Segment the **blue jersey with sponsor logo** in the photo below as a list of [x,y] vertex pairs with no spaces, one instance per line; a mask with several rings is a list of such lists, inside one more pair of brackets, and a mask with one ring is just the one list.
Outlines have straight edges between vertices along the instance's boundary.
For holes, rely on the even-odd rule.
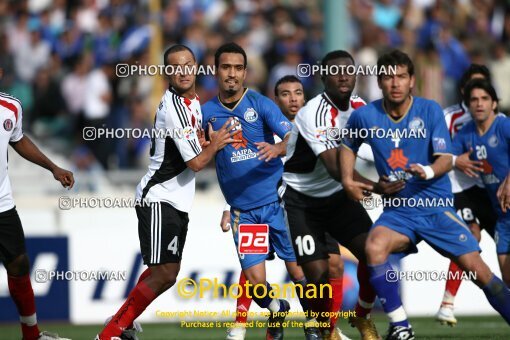
[[[443,154],[451,153],[451,142],[441,107],[434,101],[412,96],[412,102],[406,114],[398,120],[394,120],[383,108],[383,100],[378,100],[358,109],[352,113],[346,127],[351,134],[343,140],[344,145],[356,152],[363,142],[368,143],[372,149],[376,168],[380,177],[386,175],[393,181],[400,179],[406,180],[405,188],[393,196],[404,198],[400,206],[385,207],[385,210],[396,210],[404,213],[424,215],[439,212],[450,206],[453,199],[450,180],[446,174],[429,180],[422,180],[404,171],[412,164],[420,163],[424,166],[432,164],[436,156]],[[392,136],[388,131],[394,132]],[[373,129],[370,133],[367,129]]]
[[459,155],[468,151],[471,147],[473,151],[471,158],[482,162],[483,173],[479,174],[489,195],[494,208],[500,217],[510,220],[510,210],[503,214],[496,196],[497,190],[510,171],[510,118],[507,117],[497,116],[487,132],[481,135],[477,131],[475,122],[471,121],[462,128],[455,137],[453,141],[453,149],[455,154]]
[[203,120],[203,127],[207,130],[207,124],[211,123],[214,130],[220,129],[229,118],[233,117],[240,122],[242,130],[234,137],[243,141],[230,144],[218,152],[215,159],[218,179],[221,189],[228,204],[237,209],[248,210],[274,202],[278,200],[277,185],[283,173],[283,165],[280,158],[275,158],[267,162],[258,159],[256,142],[266,142],[274,145],[274,133],[283,139],[291,129],[291,123],[282,113],[275,103],[268,98],[248,88],[235,107],[230,109],[223,105],[216,96],[202,106]]

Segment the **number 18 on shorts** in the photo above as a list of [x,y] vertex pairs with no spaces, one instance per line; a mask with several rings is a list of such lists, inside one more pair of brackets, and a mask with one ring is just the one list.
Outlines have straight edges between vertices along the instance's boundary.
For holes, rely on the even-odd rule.
[[265,224],[239,224],[238,245],[238,254],[268,254],[269,250],[269,225]]

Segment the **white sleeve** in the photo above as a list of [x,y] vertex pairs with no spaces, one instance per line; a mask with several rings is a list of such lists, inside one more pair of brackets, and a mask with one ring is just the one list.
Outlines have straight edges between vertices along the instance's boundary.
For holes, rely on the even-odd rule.
[[371,147],[366,143],[362,143],[357,153],[357,157],[370,162],[374,162],[374,156]]
[[21,106],[17,101],[13,101],[17,109],[17,117],[15,122],[14,123],[13,121],[14,125],[13,131],[10,137],[9,142],[16,142],[20,140],[23,136],[22,125],[22,119],[23,115]]
[[184,107],[181,103],[176,103],[177,107],[173,105],[166,106],[165,125],[168,130],[166,131],[175,131],[175,129],[182,131],[182,134],[172,134],[175,143],[184,161],[186,162],[194,158],[200,154],[202,150],[198,138],[196,129],[193,128],[191,124],[190,119]]
[[334,133],[335,127],[333,127],[330,120],[326,119],[317,118],[315,113],[303,111],[296,116],[295,123],[301,135],[306,141],[316,156],[327,150],[337,148],[340,144],[340,139],[335,137],[338,135]]

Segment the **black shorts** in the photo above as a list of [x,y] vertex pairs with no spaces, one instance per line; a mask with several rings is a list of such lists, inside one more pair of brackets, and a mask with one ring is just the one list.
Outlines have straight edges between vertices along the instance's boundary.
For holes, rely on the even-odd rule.
[[326,245],[328,254],[332,254],[341,255],[338,241],[333,238],[330,234],[326,233]]
[[486,190],[477,186],[474,186],[459,193],[454,194],[454,203],[456,212],[464,221],[467,224],[477,223],[481,228],[486,230],[494,238],[494,232],[497,219],[496,213],[493,208],[489,197]]
[[17,257],[25,253],[26,253],[25,240],[24,234],[21,222],[15,207],[11,209],[0,213],[0,261],[4,262],[4,264],[8,264],[13,261]]
[[136,211],[138,219],[138,229],[141,251],[144,264],[149,265],[154,265],[168,263],[180,263],[188,229],[188,214],[178,210],[168,203],[162,202],[158,202],[148,205],[136,206]]
[[[334,247],[339,254],[338,244],[349,245],[350,241],[360,234],[366,233],[370,230],[372,222],[368,214],[361,204],[350,199],[343,190],[327,197],[321,198],[311,197],[300,193],[287,185],[283,198],[291,237],[298,264],[320,259],[327,259]],[[333,242],[328,241],[328,233],[337,243],[333,246]]]

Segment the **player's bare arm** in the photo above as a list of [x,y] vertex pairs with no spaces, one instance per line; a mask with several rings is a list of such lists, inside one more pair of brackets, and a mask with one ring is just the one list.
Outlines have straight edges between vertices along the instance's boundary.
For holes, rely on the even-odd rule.
[[278,143],[272,144],[265,142],[256,142],[255,144],[258,150],[259,160],[264,160],[267,162],[274,158],[286,156],[287,143],[290,137],[290,133],[287,133],[283,140]]
[[481,167],[483,163],[480,161],[470,159],[470,155],[471,155],[473,151],[472,147],[468,152],[462,154],[455,158],[455,162],[454,166],[468,176],[472,178],[480,177],[477,173],[483,171]]
[[210,142],[210,144],[206,145],[200,154],[196,157],[186,162],[187,166],[194,171],[197,172],[203,169],[215,155],[217,152],[230,143],[238,142],[242,142],[241,140],[235,139],[232,137],[240,131],[240,127],[238,122],[234,122],[232,125],[232,118],[230,118],[219,130],[215,131],[213,130],[211,125],[209,123],[208,131]]
[[342,144],[342,146],[340,149],[340,157],[341,180],[343,186],[350,198],[357,201],[361,200],[366,196],[365,191],[374,191],[374,186],[367,183],[362,182],[359,177],[363,177],[360,175],[355,175],[355,171],[354,169],[356,157],[355,153],[349,148]]
[[507,211],[507,209],[510,210],[510,171],[509,173],[499,187],[497,193],[497,197],[501,207],[502,210],[505,214]]
[[75,181],[72,172],[61,168],[54,164],[47,156],[42,153],[39,149],[30,139],[30,138],[25,135],[18,141],[13,143],[10,143],[14,150],[24,158],[29,161],[42,167],[52,172],[54,178],[58,181],[65,187],[71,189],[73,186]]
[[406,171],[422,179],[429,179],[433,178],[438,177],[448,172],[452,169],[452,155],[448,154],[443,154],[445,155],[441,155],[435,159],[434,163],[429,166],[429,167],[433,172],[429,174],[426,166],[419,164],[411,164]]

